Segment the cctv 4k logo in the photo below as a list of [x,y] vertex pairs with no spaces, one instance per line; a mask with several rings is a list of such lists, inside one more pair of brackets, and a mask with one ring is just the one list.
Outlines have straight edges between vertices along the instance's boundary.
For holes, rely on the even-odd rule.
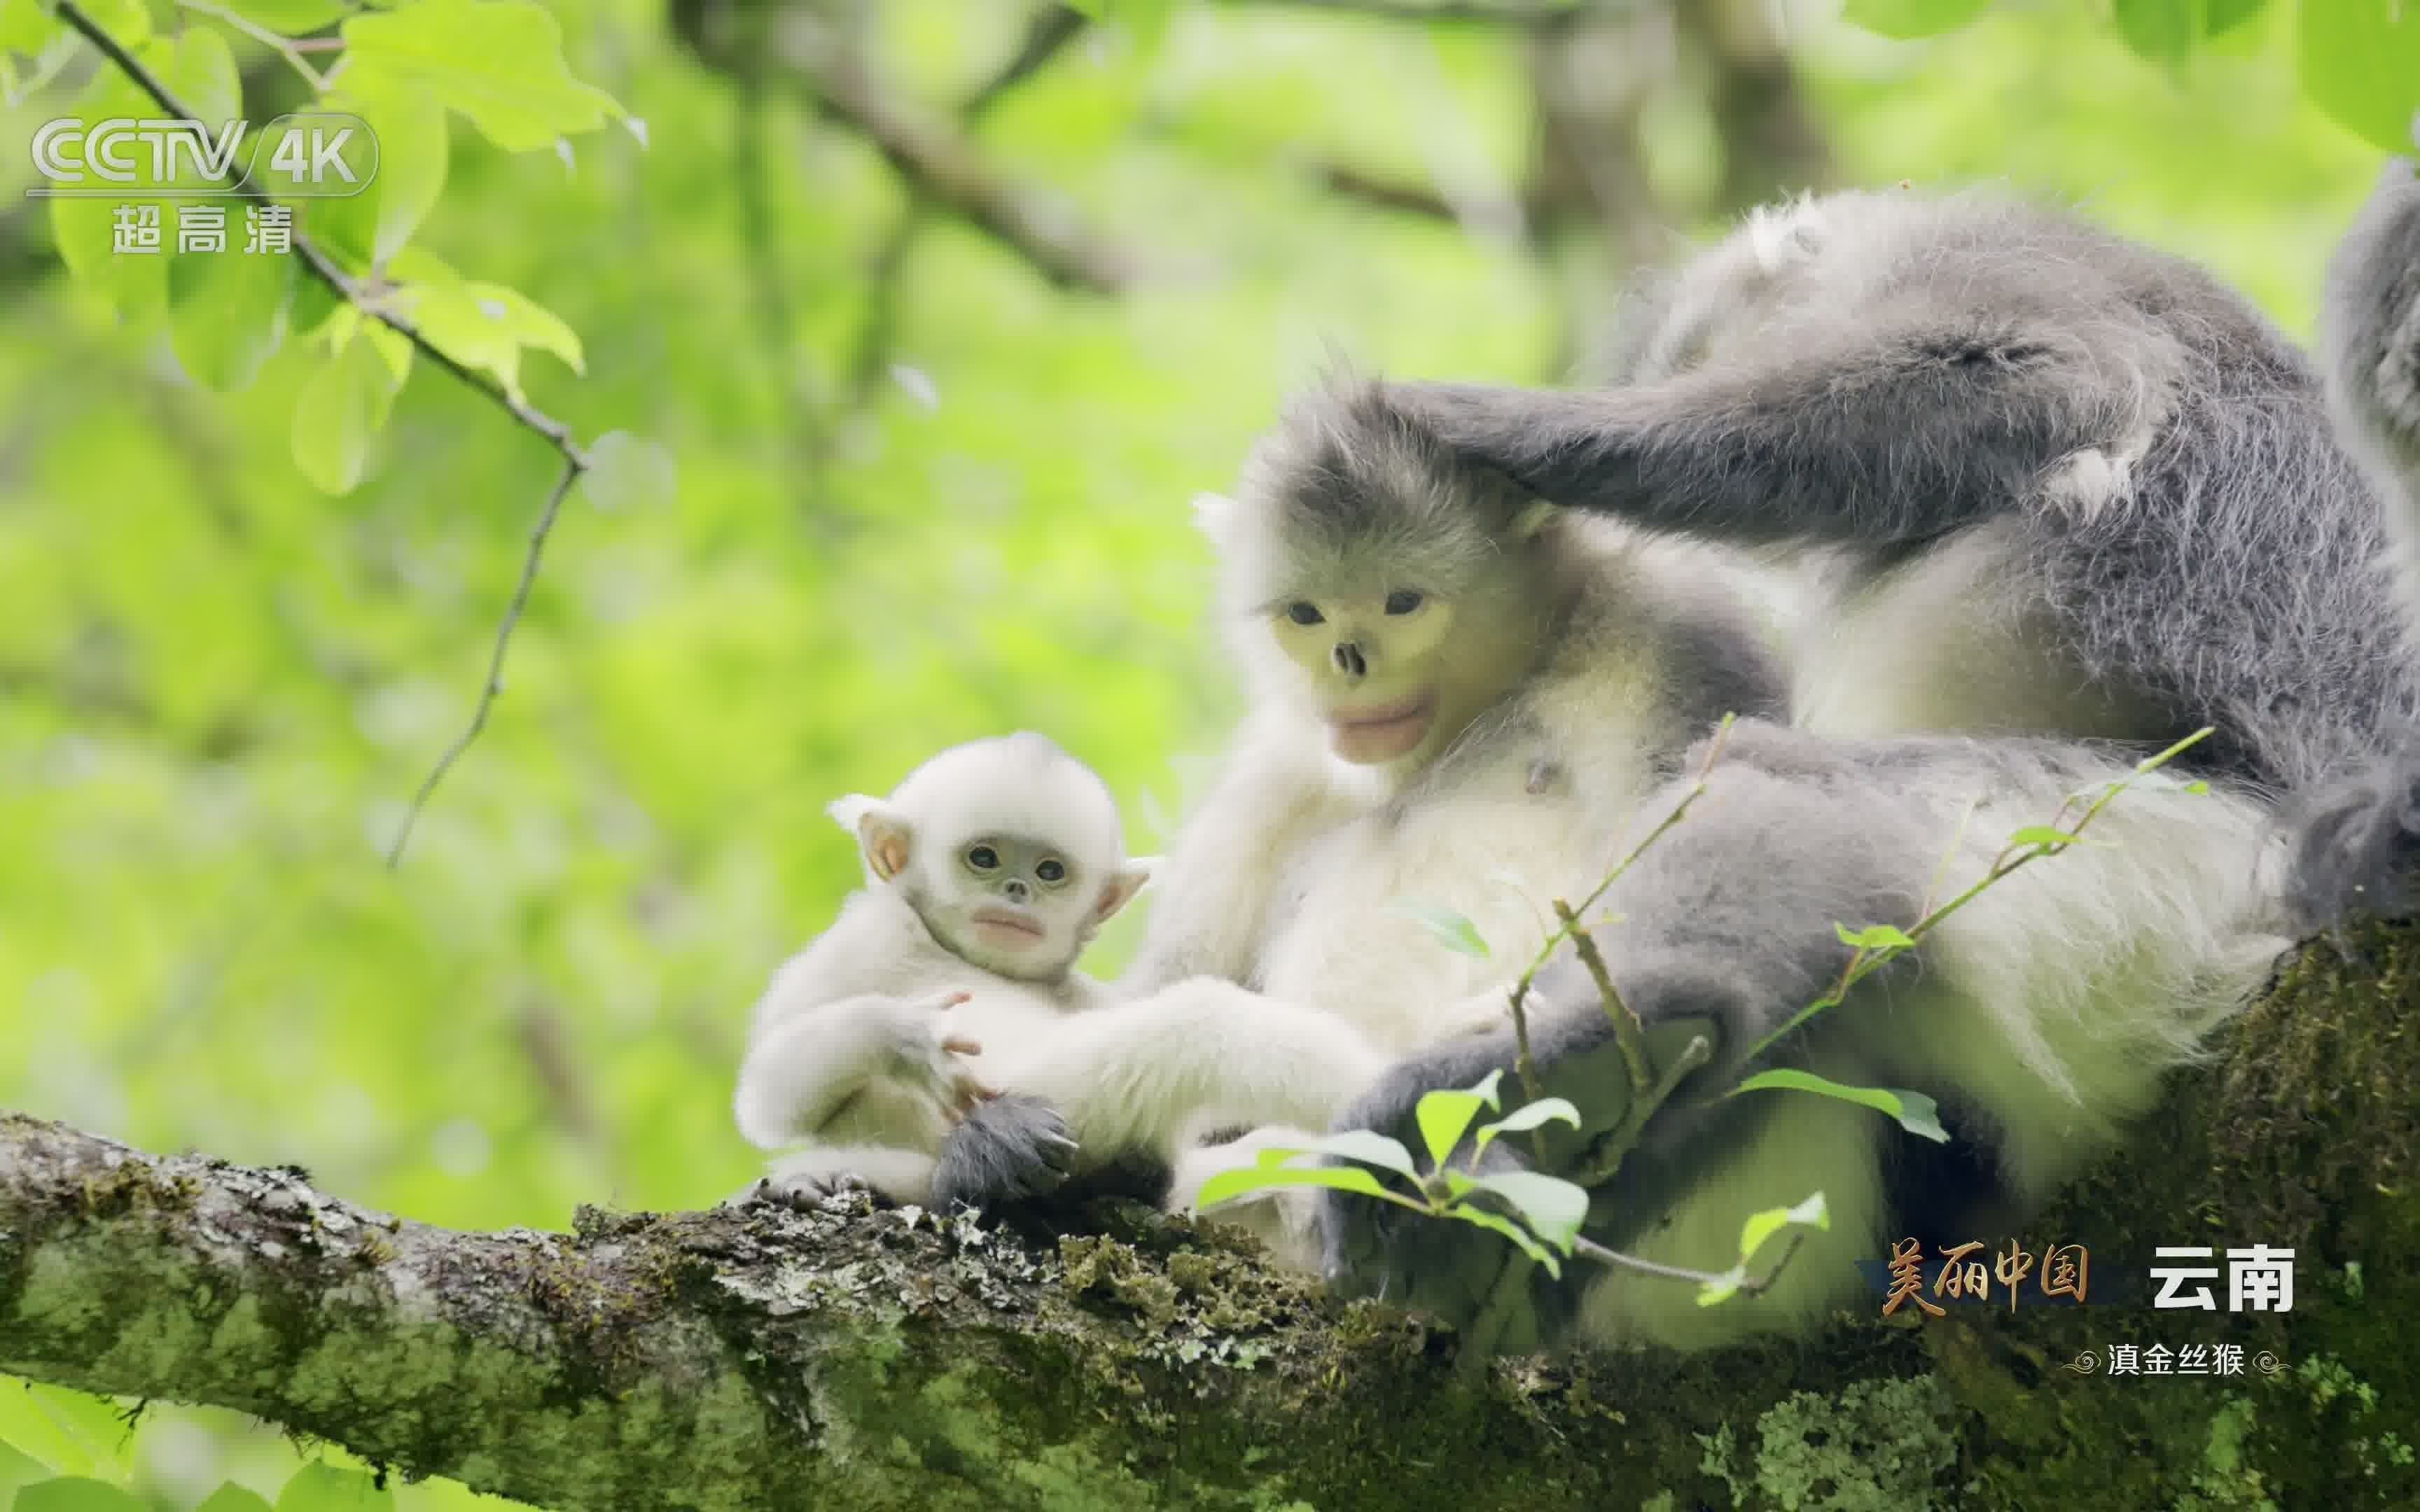
[[34,166],[43,182],[25,190],[29,197],[229,196],[248,192],[305,198],[346,198],[362,193],[375,177],[379,161],[378,142],[365,120],[349,114],[316,111],[279,116],[256,131],[241,118],[210,125],[192,119],[116,117],[89,123],[74,117],[51,120],[36,130],[31,145]]

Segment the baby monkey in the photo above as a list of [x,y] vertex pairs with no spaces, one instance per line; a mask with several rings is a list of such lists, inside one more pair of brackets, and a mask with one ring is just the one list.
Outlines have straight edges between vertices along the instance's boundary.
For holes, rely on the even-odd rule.
[[[1073,965],[1100,925],[1131,901],[1149,875],[1149,863],[1125,858],[1116,803],[1097,775],[1041,734],[1023,733],[953,747],[917,767],[886,800],[852,794],[827,810],[857,837],[868,886],[848,897],[833,925],[779,969],[756,1007],[734,1103],[739,1131],[761,1149],[812,1143],[772,1165],[768,1194],[805,1200],[862,1184],[897,1202],[933,1202],[936,1157],[952,1131],[977,1104],[1000,1097],[997,1071],[1014,1068],[1016,1050],[1047,1043],[1062,1017],[1099,1004],[1105,990]],[[1031,1099],[1003,1099],[985,1121],[1026,1145],[1071,1154],[1075,1146],[1053,1110]]]

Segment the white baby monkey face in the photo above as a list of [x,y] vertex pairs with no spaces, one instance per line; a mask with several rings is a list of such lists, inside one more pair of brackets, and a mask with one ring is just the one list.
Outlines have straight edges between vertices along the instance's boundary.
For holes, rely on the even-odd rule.
[[1355,594],[1290,596],[1274,606],[1270,622],[1280,648],[1307,678],[1316,706],[1328,727],[1331,748],[1342,760],[1369,765],[1401,761],[1422,751],[1438,727],[1443,647],[1453,630],[1453,606],[1424,588],[1407,585]]
[[1010,975],[1028,975],[1044,968],[1057,970],[1069,964],[1091,932],[1099,877],[1052,842],[1013,834],[979,834],[950,844],[936,844],[924,889],[927,922],[955,953],[974,964]]

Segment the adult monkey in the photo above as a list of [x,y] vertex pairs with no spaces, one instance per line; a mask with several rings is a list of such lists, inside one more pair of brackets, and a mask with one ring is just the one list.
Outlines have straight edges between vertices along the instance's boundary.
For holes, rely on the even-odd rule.
[[[2406,739],[2419,675],[2409,571],[2385,548],[2420,538],[2420,190],[2401,165],[2382,181],[2330,275],[2330,378],[2352,449],[2331,428],[2319,381],[2295,348],[2200,270],[2055,214],[1980,196],[1838,195],[1767,214],[1678,274],[1630,328],[1624,387],[1575,394],[1430,384],[1387,385],[1384,409],[1443,439],[1458,468],[1506,475],[1543,497],[1653,529],[1801,552],[1831,571],[1821,625],[1802,641],[1796,731],[1749,731],[1713,772],[1706,802],[1609,895],[1616,985],[1648,1023],[1712,1022],[1721,1050],[1699,1081],[1717,1092],[1840,968],[1832,925],[1912,921],[1964,795],[1983,802],[1941,886],[1955,889],[2010,831],[2126,765],[2071,737],[2094,735],[2148,749],[2207,723],[2217,733],[2187,758],[2216,785],[2198,821],[2173,793],[2132,794],[2111,811],[2119,846],[2024,872],[1930,940],[1920,974],[1878,981],[1770,1052],[1835,1074],[1931,1090],[2002,1188],[2036,1198],[2156,1092],[2158,1078],[2252,984],[2285,927],[2326,922],[2358,903],[2408,903],[2398,874],[2417,830]],[[1436,1311],[1517,1350],[1562,1335],[1695,1344],[1811,1321],[1858,1290],[1846,1261],[1877,1257],[1889,1176],[1876,1119],[1860,1133],[1829,1100],[1774,1093],[1729,1103],[1684,1095],[1600,1196],[1598,1237],[1680,1263],[1719,1269],[1746,1208],[1827,1189],[1837,1220],[1771,1295],[1710,1310],[1627,1273],[1501,1286],[1523,1263],[1498,1240],[1339,1197],[1325,1211],[1332,1277]],[[1534,1045],[1544,1081],[1603,1127],[1626,1104],[1628,1083],[1586,982],[1566,969],[1546,994]],[[1405,1134],[1419,1094],[1512,1064],[1511,1039],[1438,1047],[1404,1063],[1341,1121]],[[2282,894],[2263,856],[2280,795],[2317,795]]]

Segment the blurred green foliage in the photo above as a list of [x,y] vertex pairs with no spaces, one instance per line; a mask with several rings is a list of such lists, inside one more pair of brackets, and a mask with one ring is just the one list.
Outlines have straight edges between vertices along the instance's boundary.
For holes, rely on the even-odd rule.
[[[644,1208],[711,1204],[754,1173],[726,1106],[746,1013],[771,965],[826,922],[857,868],[821,805],[847,790],[881,791],[940,745],[1021,726],[1045,730],[1102,769],[1128,805],[1130,844],[1156,847],[1231,712],[1187,499],[1228,483],[1250,437],[1332,348],[1388,372],[1543,380],[1563,337],[1555,280],[1506,247],[1333,196],[1302,167],[1313,156],[1417,178],[1442,154],[1517,176],[1530,108],[1520,47],[1507,33],[1233,4],[1156,8],[1150,48],[1113,18],[986,116],[982,137],[1020,178],[1049,186],[1150,274],[1116,300],[1054,292],[998,246],[944,216],[915,242],[899,288],[894,379],[846,404],[848,355],[873,290],[866,265],[906,202],[879,156],[793,102],[750,107],[672,40],[658,0],[558,5],[570,68],[645,123],[579,137],[570,153],[502,151],[456,122],[442,191],[414,242],[465,276],[519,289],[579,333],[586,376],[534,352],[520,373],[532,400],[587,438],[625,430],[670,448],[677,489],[577,492],[551,544],[491,725],[439,792],[398,872],[380,861],[409,794],[465,719],[556,458],[489,403],[419,363],[350,493],[332,500],[297,471],[291,418],[324,360],[289,342],[232,398],[195,388],[160,331],[130,332],[93,285],[27,262],[0,295],[0,1102],[147,1147],[304,1165],[328,1190],[438,1225],[565,1225],[580,1201]],[[1895,42],[1798,10],[1789,37],[1847,182],[2000,178],[2079,200],[2112,225],[2203,257],[2304,332],[2324,256],[2379,159],[2298,92],[2286,8],[2273,6],[2169,63],[2146,62],[2084,6],[2003,7],[1932,41]],[[0,1413],[64,1415],[99,1475],[186,1508],[230,1474],[272,1498],[297,1461],[283,1442],[225,1413],[153,1410],[133,1439],[64,1397],[1,1386]],[[1015,46],[1022,18],[1009,6],[892,0],[883,8],[884,67],[930,101],[960,96]],[[1648,115],[1655,177],[1684,204],[1714,173],[1706,113],[1680,80]],[[40,93],[0,112],[0,140],[20,144],[60,102]],[[464,1504],[468,1492],[440,1484],[400,1490],[405,1508]],[[9,220],[31,168],[13,146],[0,164]],[[1131,944],[1137,909],[1093,961],[1111,970]],[[0,1450],[0,1492],[34,1472]],[[746,143],[762,145],[752,209]]]

